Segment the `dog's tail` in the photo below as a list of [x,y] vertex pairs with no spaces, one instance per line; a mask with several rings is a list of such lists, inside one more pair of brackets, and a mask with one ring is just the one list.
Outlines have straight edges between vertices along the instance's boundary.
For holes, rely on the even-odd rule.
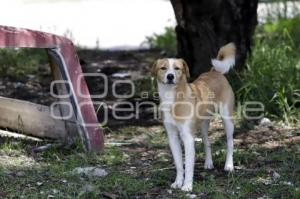
[[213,69],[223,74],[227,73],[235,64],[235,60],[236,48],[234,43],[230,43],[220,48],[217,58],[212,60]]

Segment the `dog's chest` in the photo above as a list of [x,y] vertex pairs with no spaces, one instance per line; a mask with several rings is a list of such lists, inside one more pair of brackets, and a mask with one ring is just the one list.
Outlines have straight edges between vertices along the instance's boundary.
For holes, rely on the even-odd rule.
[[175,101],[176,93],[176,89],[174,85],[170,85],[166,84],[158,83],[158,87],[159,95],[161,102],[161,103],[166,104],[172,105]]
[[162,111],[163,115],[163,121],[166,122],[170,123],[174,123],[175,121],[172,114],[172,108],[175,102],[176,93],[175,86],[158,83],[158,88],[160,100],[160,110]]

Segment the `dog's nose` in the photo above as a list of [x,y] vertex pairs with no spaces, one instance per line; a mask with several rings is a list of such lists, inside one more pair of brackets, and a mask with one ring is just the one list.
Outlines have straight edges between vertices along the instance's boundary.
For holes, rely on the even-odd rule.
[[173,81],[174,79],[174,75],[172,74],[168,74],[167,77],[168,81]]

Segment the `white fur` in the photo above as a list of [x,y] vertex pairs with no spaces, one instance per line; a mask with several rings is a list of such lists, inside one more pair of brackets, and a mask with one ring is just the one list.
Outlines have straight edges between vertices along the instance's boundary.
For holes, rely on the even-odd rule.
[[227,140],[227,149],[226,160],[224,170],[227,171],[232,171],[234,170],[233,159],[233,150],[234,146],[233,141],[234,125],[230,116],[227,105],[223,105],[223,106],[220,111],[220,112],[223,122],[225,129],[226,136]]
[[175,83],[177,79],[176,78],[175,70],[174,66],[176,59],[172,58],[169,58],[168,60],[168,64],[169,66],[167,70],[164,78],[164,82],[167,83],[168,79],[167,81],[167,75],[171,74],[174,75],[174,81]]
[[165,84],[158,81],[157,80],[158,88],[159,96],[162,103],[172,105],[174,103],[175,99],[176,92],[175,89],[175,85],[171,84]]
[[186,121],[185,123],[181,124],[177,124],[178,127],[180,131],[180,136],[184,146],[185,156],[185,176],[183,185],[181,188],[182,191],[192,191],[193,183],[194,170],[195,158],[195,151],[194,140],[191,123],[190,121]]
[[235,65],[235,57],[233,56],[229,56],[231,57],[226,57],[225,59],[221,61],[216,59],[212,59],[212,64],[215,70],[223,74],[228,73],[231,68]]
[[177,128],[174,124],[164,121],[164,125],[166,129],[168,135],[169,145],[173,156],[176,169],[176,177],[175,182],[171,184],[171,187],[174,188],[181,188],[183,184],[184,176],[183,160],[182,155],[182,150],[180,140],[178,136],[178,132],[179,133]]

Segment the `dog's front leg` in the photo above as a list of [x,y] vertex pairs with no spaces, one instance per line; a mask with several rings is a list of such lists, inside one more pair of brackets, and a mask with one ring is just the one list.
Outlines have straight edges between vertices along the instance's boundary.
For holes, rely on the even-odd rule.
[[168,135],[169,144],[173,157],[176,169],[176,177],[175,182],[171,184],[171,187],[174,188],[181,188],[183,184],[184,176],[183,164],[182,155],[182,150],[179,137],[178,136],[178,132],[177,128],[173,125],[169,123],[165,123],[165,127]]
[[184,126],[181,133],[180,133],[182,141],[183,141],[185,153],[185,176],[184,183],[181,189],[184,191],[192,191],[193,183],[194,169],[195,157],[195,153],[194,138],[193,136],[191,127],[188,125],[189,126]]

